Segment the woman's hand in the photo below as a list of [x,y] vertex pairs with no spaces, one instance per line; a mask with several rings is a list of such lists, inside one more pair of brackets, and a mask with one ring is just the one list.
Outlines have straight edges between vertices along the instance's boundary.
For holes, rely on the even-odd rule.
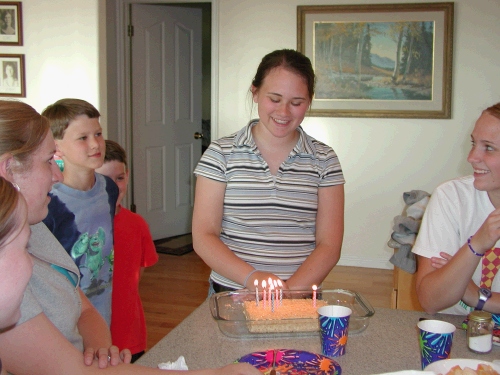
[[[282,280],[274,274],[272,273],[261,271],[256,271],[251,274],[248,278],[246,282],[245,288],[251,291],[255,291],[256,287],[255,282],[256,279],[258,283],[257,286],[260,290],[262,287],[262,281],[266,280],[266,289],[269,288],[269,278],[273,283],[274,286],[274,281],[276,281],[277,285],[284,290],[288,289],[286,282]],[[278,279],[281,283],[281,287],[278,281]]]
[[441,258],[437,257],[431,257],[431,265],[436,269],[438,269],[442,267],[446,264],[448,263],[448,262],[452,257],[453,256],[449,254],[444,252],[440,252],[440,254]]
[[96,351],[92,348],[86,348],[84,352],[84,363],[88,366],[92,365],[95,359],[98,363],[98,367],[102,369],[108,367],[108,365],[115,366],[121,363],[130,363],[132,355],[129,349],[125,349],[120,352],[118,347],[113,345],[109,348],[100,348]]
[[475,252],[482,254],[494,247],[496,243],[500,238],[500,208],[495,210],[489,214],[485,221],[471,239],[471,245]]

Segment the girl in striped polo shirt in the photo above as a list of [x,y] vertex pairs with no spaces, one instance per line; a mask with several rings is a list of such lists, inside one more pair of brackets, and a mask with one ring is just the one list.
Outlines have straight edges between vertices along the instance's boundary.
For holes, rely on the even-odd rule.
[[269,279],[282,281],[285,289],[310,289],[313,284],[320,285],[339,260],[343,237],[344,217],[344,178],[338,158],[332,148],[306,134],[300,126],[311,103],[314,95],[315,75],[309,58],[294,50],[284,49],[267,54],[262,60],[250,88],[253,101],[257,104],[259,118],[252,121],[240,131],[212,142],[195,169],[197,181],[193,221],[193,248],[212,269],[210,293],[243,288],[255,289],[254,282]]

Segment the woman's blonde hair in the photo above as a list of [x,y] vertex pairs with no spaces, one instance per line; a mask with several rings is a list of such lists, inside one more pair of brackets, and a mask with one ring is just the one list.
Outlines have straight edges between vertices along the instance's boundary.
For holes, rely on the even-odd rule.
[[500,119],[500,102],[499,102],[485,109],[484,112],[487,112],[493,116],[498,117],[496,118]]
[[36,110],[27,104],[19,101],[9,100],[0,100],[0,157],[6,154],[11,154],[21,167],[27,171],[31,166],[31,155],[38,149],[48,133],[50,129],[49,123],[47,119],[39,114]]
[[0,177],[0,247],[4,246],[12,233],[16,231],[20,224],[19,217],[20,213],[19,204],[21,198],[20,194],[13,185],[2,177]]

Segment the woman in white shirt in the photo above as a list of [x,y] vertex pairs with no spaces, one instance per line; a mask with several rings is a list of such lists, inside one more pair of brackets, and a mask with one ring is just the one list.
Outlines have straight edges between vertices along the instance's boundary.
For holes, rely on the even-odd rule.
[[500,277],[496,272],[495,259],[500,260],[500,102],[484,110],[476,123],[471,135],[472,147],[467,159],[474,171],[473,175],[454,179],[439,186],[432,195],[425,212],[419,234],[412,251],[419,255],[419,259],[416,286],[418,297],[423,308],[429,313],[443,312],[466,315],[474,309],[485,310],[494,313],[500,313]]

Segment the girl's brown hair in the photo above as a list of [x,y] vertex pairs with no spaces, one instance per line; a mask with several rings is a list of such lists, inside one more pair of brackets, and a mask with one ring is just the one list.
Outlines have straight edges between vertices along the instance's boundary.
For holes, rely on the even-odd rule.
[[39,147],[44,140],[50,129],[48,120],[42,116],[33,108],[27,104],[19,101],[9,100],[0,100],[0,156],[7,154],[12,155],[17,162],[25,169],[29,169],[31,165],[31,156]]
[[259,65],[255,76],[252,82],[252,86],[258,90],[262,85],[264,80],[271,70],[282,67],[302,77],[306,84],[308,91],[309,98],[312,102],[314,95],[316,78],[310,59],[303,54],[295,50],[289,49],[275,50],[263,57]]
[[20,225],[18,218],[19,218],[19,208],[20,194],[13,185],[2,177],[0,177],[0,247],[5,245],[7,240],[10,236]]

